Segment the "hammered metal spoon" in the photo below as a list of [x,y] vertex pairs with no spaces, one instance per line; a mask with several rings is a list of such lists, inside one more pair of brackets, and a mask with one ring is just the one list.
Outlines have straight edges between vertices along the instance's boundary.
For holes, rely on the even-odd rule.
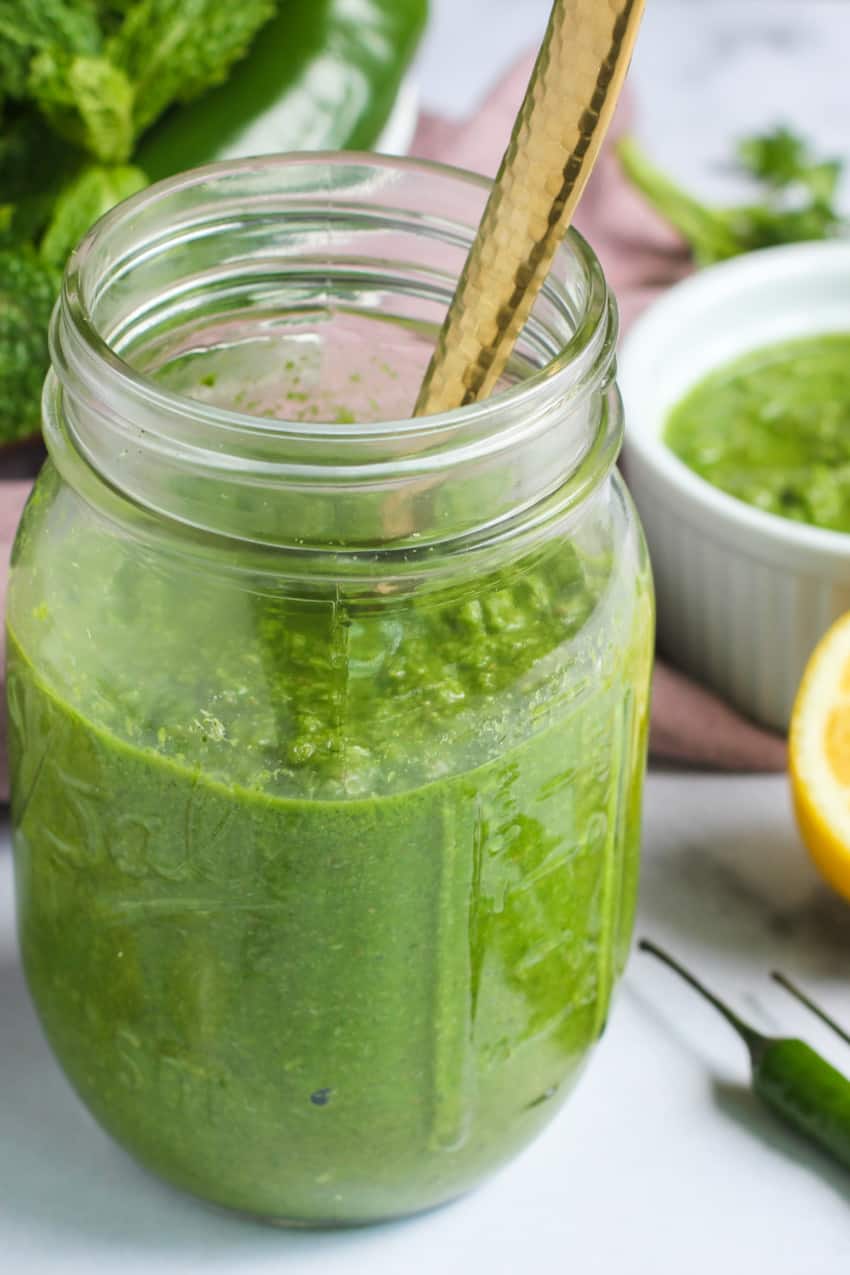
[[645,0],[555,0],[549,24],[513,133],[417,400],[415,415],[448,411],[487,397],[498,383],[566,231],[604,139],[627,71]]

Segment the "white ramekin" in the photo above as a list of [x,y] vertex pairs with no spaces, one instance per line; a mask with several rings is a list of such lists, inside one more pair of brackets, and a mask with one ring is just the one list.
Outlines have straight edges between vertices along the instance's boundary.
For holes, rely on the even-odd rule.
[[834,241],[769,248],[707,269],[669,290],[631,329],[621,350],[619,378],[626,406],[625,472],[647,534],[657,587],[659,646],[672,662],[723,694],[736,707],[765,725],[785,729],[806,659],[832,620],[850,608],[850,535],[822,530],[765,513],[718,490],[685,466],[664,444],[662,434],[670,408],[708,371],[748,350],[796,336],[850,329],[850,241]]

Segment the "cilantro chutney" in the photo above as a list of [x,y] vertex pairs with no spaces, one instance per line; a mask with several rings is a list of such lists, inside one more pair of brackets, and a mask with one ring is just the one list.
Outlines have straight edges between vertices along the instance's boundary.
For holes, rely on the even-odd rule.
[[[185,572],[141,575],[117,543],[86,524],[63,539],[69,497],[60,492],[45,510],[48,473],[20,531],[11,608],[8,685],[21,943],[27,976],[51,1044],[82,1099],[114,1136],[163,1177],[214,1201],[264,1216],[316,1221],[371,1220],[432,1205],[461,1191],[521,1147],[563,1101],[606,1020],[611,989],[626,957],[635,897],[651,639],[649,596],[564,547],[504,578],[472,582],[460,596],[370,613],[289,602],[194,585],[192,622],[169,625],[192,587]],[[33,544],[54,545],[40,562]]]
[[850,333],[826,333],[794,339],[755,350],[711,372],[672,409],[663,435],[670,449],[702,478],[735,498],[777,516],[840,532],[850,532]]

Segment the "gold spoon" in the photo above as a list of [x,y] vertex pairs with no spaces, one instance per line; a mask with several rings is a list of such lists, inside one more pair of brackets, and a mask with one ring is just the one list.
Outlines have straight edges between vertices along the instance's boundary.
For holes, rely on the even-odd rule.
[[645,0],[555,0],[548,28],[513,133],[414,408],[416,416],[446,411],[486,398],[498,382],[571,221],[576,206],[599,153],[627,71]]

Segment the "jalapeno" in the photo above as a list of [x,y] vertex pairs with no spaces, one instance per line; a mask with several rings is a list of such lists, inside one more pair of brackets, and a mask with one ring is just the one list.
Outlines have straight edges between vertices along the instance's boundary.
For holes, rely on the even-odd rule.
[[297,149],[355,149],[373,146],[390,114],[401,81],[418,42],[427,14],[427,0],[287,0],[258,36],[249,54],[231,71],[226,84],[207,93],[195,103],[173,111],[146,135],[133,160],[154,180],[210,161]]
[[643,939],[639,944],[640,949],[653,955],[673,970],[719,1011],[747,1046],[751,1061],[753,1090],[781,1119],[846,1167],[850,1168],[850,1081],[801,1039],[765,1037],[745,1022],[672,957],[653,943]]

